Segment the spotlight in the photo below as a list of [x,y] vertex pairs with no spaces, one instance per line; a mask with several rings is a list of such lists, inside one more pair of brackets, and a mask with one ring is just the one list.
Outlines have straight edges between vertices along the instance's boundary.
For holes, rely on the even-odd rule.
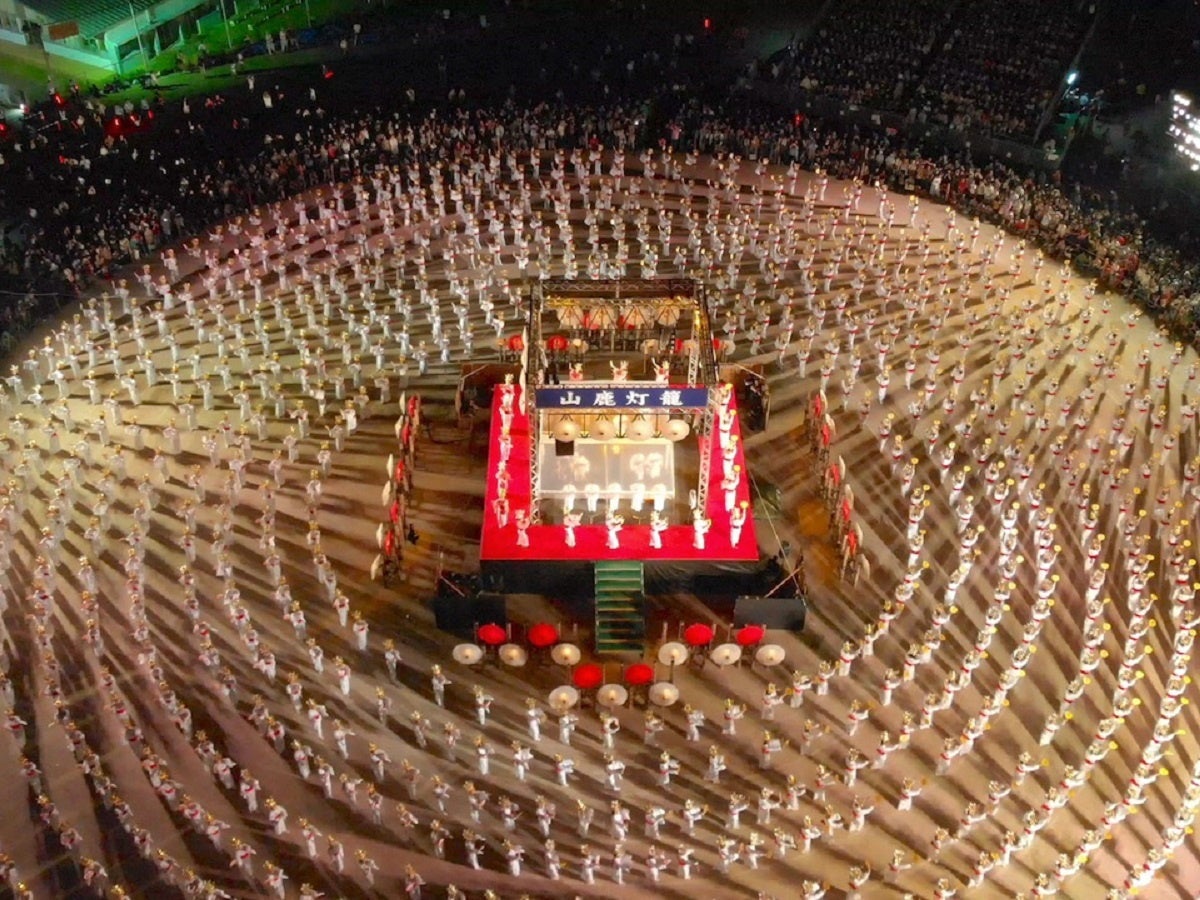
[[1172,99],[1172,118],[1168,132],[1174,143],[1177,152],[1182,155],[1192,171],[1200,171],[1200,117],[1195,110],[1192,98],[1177,92]]

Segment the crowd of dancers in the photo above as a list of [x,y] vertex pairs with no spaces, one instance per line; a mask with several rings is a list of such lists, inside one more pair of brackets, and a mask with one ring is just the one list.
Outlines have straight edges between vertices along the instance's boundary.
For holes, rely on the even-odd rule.
[[[1014,236],[884,186],[729,156],[513,147],[501,133],[432,162],[457,129],[434,122],[405,140],[424,158],[261,207],[139,264],[58,321],[9,371],[0,399],[7,426],[0,524],[5,640],[5,765],[27,789],[37,834],[0,822],[3,875],[22,898],[80,883],[111,897],[150,883],[206,898],[253,890],[281,897],[551,893],[558,879],[583,896],[696,880],[705,896],[1109,896],[1174,896],[1197,887],[1172,861],[1192,859],[1186,838],[1200,795],[1200,758],[1188,733],[1198,481],[1196,359],[1122,300],[1101,292]],[[829,451],[846,460],[872,576],[841,586],[831,564],[808,636],[789,639],[786,667],[679,673],[679,708],[551,711],[539,680],[450,662],[447,639],[382,607],[370,578],[361,456],[382,460],[400,392],[409,385],[453,384],[463,361],[491,357],[523,328],[522,293],[530,278],[705,277],[716,327],[735,359],[769,366],[777,429],[746,441],[750,470],[779,481],[793,506],[818,495],[821,467],[797,450],[796,430],[816,407],[835,424]],[[399,601],[421,623],[419,584]],[[376,144],[369,134],[347,139],[348,155]]]

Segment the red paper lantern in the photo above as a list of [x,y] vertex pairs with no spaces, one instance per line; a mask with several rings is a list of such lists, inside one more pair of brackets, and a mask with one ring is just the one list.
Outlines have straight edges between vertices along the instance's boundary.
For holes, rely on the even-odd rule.
[[511,336],[507,342],[510,350],[516,352],[520,352],[524,347],[523,337],[520,334]]
[[480,626],[477,630],[477,637],[481,643],[491,646],[496,646],[505,642],[507,638],[507,633],[505,629],[499,625],[494,623],[488,623]]
[[695,647],[705,646],[711,643],[715,635],[713,628],[707,624],[698,623],[687,627],[684,632],[684,639],[690,646]]
[[624,671],[624,679],[627,684],[633,686],[641,686],[649,684],[654,680],[655,675],[654,670],[650,665],[643,663],[635,663],[626,667]]
[[576,687],[586,690],[597,689],[604,681],[604,670],[600,665],[593,663],[588,663],[578,666],[573,673],[573,681]]
[[554,335],[547,339],[547,348],[554,352],[560,352],[566,350],[568,346],[568,341],[566,337],[561,335]]
[[558,642],[559,638],[559,634],[557,630],[554,626],[547,623],[536,623],[528,630],[528,640],[531,645],[539,649],[551,646]]
[[762,641],[765,635],[765,630],[762,626],[756,625],[746,625],[737,632],[736,641],[740,646],[744,647],[756,645]]

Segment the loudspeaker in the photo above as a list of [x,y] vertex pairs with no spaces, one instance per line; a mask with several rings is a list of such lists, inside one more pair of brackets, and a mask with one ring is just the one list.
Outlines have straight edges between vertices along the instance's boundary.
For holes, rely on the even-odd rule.
[[477,624],[493,623],[506,628],[507,624],[506,599],[501,595],[487,592],[482,592],[473,597],[440,596],[430,600],[437,628],[448,633],[470,640],[474,640],[474,629]]
[[734,625],[738,627],[749,624],[759,624],[768,629],[778,629],[799,632],[803,630],[807,613],[807,603],[804,597],[783,597],[741,596],[736,599],[734,618]]
[[560,441],[555,439],[555,457],[566,457],[573,456],[575,452],[575,441]]

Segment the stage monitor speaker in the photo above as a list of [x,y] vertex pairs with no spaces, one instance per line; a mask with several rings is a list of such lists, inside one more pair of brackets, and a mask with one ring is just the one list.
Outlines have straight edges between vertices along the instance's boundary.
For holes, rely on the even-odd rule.
[[562,441],[555,439],[555,457],[564,457],[573,456],[575,452],[575,441]]
[[479,624],[492,623],[507,627],[506,600],[504,596],[489,592],[481,592],[472,597],[447,596],[435,597],[431,602],[437,628],[448,633],[468,639],[473,639],[475,626]]
[[741,596],[736,599],[734,619],[735,626],[758,624],[768,629],[779,629],[798,632],[803,631],[807,613],[807,603],[803,597],[755,596]]

